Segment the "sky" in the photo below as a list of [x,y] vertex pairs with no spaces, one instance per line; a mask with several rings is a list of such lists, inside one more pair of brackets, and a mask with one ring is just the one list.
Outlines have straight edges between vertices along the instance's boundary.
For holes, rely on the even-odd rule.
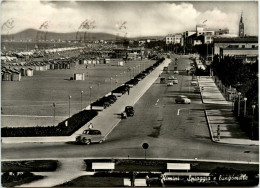
[[[250,35],[258,35],[258,3],[255,1],[232,1],[226,2],[216,1],[204,1],[200,2],[190,1],[159,1],[135,1],[129,2],[119,1],[78,1],[74,0],[68,1],[41,1],[37,0],[19,1],[10,0],[6,1],[2,1],[1,8],[1,16],[2,34],[9,33],[15,33],[29,28],[40,29],[41,25],[44,25],[41,30],[46,30],[54,32],[75,32],[79,31],[102,32],[130,37],[147,36],[163,36],[169,34],[181,33],[185,31],[195,31],[196,25],[204,23],[208,29],[216,30],[228,28],[231,34],[238,34],[238,26],[241,14],[243,11],[243,19],[245,26],[245,34]],[[80,25],[87,20],[93,23],[91,28],[84,27],[80,29]],[[124,23],[125,27],[119,28]]]

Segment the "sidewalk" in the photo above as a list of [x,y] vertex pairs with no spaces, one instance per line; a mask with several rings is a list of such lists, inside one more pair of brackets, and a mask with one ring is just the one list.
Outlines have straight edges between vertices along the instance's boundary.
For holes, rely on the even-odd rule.
[[125,94],[118,98],[116,102],[106,109],[98,113],[98,115],[88,123],[82,127],[80,129],[70,136],[50,137],[2,137],[2,143],[13,143],[36,142],[66,142],[75,141],[76,135],[81,134],[83,130],[88,129],[88,125],[90,122],[93,124],[93,128],[101,131],[103,135],[107,136],[116,126],[120,122],[121,118],[120,117],[120,113],[124,111],[125,106],[131,105],[133,106],[140,98],[150,87],[156,80],[162,71],[164,66],[168,66],[171,61],[170,59],[166,59],[162,64],[158,66],[155,70],[148,75],[135,86],[130,89],[129,95]]
[[[249,145],[259,145],[259,141],[254,141],[249,138],[246,134],[240,127],[240,126],[233,115],[232,110],[231,112],[232,106],[232,102],[226,101],[224,97],[217,87],[214,81],[211,77],[200,77],[198,80],[200,86],[205,88],[201,93],[202,98],[202,102],[204,103],[206,108],[205,111],[210,131],[211,135],[212,141],[220,143],[230,144]],[[215,105],[218,109],[207,109],[207,105]],[[220,128],[220,140],[218,140],[217,131],[219,124]]]

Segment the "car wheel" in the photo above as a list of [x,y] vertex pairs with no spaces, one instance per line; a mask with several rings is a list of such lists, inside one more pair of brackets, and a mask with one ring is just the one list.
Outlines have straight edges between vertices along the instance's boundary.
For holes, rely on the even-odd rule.
[[82,143],[89,144],[91,143],[91,140],[89,139],[83,138],[82,141]]
[[82,143],[86,143],[87,139],[86,138],[82,138]]
[[91,144],[91,140],[89,139],[87,140],[86,141],[85,143],[88,145]]

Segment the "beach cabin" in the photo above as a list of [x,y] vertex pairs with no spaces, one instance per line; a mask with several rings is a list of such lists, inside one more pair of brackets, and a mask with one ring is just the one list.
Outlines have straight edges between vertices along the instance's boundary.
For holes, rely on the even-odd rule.
[[20,81],[21,79],[21,73],[17,71],[13,71],[11,75],[11,81]]
[[30,77],[33,76],[33,69],[32,68],[28,68],[26,71],[26,75]]
[[21,76],[26,76],[26,70],[23,68],[20,69]]
[[3,81],[11,81],[11,78],[12,72],[11,72],[7,70],[8,71],[4,71],[3,74]]
[[85,78],[84,73],[74,73],[74,80],[84,80]]

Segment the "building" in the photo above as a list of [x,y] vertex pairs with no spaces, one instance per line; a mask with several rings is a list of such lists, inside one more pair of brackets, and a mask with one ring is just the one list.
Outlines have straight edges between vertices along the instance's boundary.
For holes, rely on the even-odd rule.
[[196,25],[196,32],[197,36],[204,35],[214,35],[215,33],[215,31],[211,30],[207,30],[206,27],[206,25]]
[[239,49],[233,48],[221,48],[220,51],[220,56],[223,57],[228,55],[229,56],[234,56],[236,60],[237,59],[241,59],[244,63],[255,63],[258,58],[258,47],[256,48],[251,49],[247,48],[237,48]]
[[217,54],[221,56],[219,57],[223,57],[229,55],[229,56],[233,56],[238,59],[242,59],[244,63],[245,62],[249,63],[251,62],[255,62],[258,58],[258,38],[256,37],[246,37],[240,38],[242,37],[237,37],[235,38],[215,38],[214,41],[214,52],[215,56]]
[[215,36],[225,35],[229,34],[229,29],[220,29],[216,31],[215,32]]
[[183,38],[182,34],[176,34],[174,35],[170,34],[166,36],[166,44],[179,44],[183,45]]
[[258,46],[258,38],[256,37],[245,37],[243,38],[236,37],[232,38],[214,38],[214,54],[220,54],[220,48],[253,48],[257,48]]
[[241,16],[239,24],[239,37],[244,37],[244,26],[242,14],[241,15]]

